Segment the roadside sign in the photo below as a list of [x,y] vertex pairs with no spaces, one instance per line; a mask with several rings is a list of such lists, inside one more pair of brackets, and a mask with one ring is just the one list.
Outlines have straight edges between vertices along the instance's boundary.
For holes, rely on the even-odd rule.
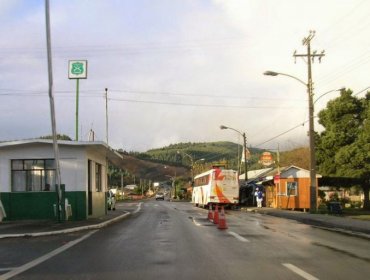
[[70,60],[69,63],[68,78],[71,79],[86,79],[87,77],[87,60]]
[[261,156],[259,162],[260,163],[265,166],[268,166],[273,164],[274,163],[272,154],[269,152],[263,152]]

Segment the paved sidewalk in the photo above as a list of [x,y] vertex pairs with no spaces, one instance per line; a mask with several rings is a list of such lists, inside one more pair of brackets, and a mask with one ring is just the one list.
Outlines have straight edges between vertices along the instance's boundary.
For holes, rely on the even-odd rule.
[[323,214],[313,214],[296,211],[284,210],[277,209],[271,208],[248,208],[247,211],[260,213],[277,217],[295,220],[302,223],[314,226],[320,228],[361,237],[365,238],[370,239],[370,221],[365,221],[347,217],[333,215]]
[[95,229],[104,227],[112,223],[127,217],[139,209],[140,202],[125,202],[121,203],[116,203],[116,211],[109,211],[104,217],[98,218],[93,218],[81,221],[66,221],[60,222],[52,220],[35,220],[13,221],[6,221],[0,222],[0,239],[4,238],[21,237],[31,237],[51,235],[74,232],[84,230]]

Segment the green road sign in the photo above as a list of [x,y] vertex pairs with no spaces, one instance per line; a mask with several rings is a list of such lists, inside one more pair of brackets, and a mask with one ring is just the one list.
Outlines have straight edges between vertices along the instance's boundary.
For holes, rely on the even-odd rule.
[[86,79],[87,77],[87,60],[70,60],[69,63],[69,71],[68,75],[69,79]]

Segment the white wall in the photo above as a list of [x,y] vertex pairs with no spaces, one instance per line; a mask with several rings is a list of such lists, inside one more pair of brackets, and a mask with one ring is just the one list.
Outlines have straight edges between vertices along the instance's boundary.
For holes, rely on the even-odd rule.
[[[99,153],[93,151],[89,149],[86,153],[86,165],[88,160],[92,160],[95,163],[102,165],[102,192],[104,192],[108,190],[107,169],[107,161],[105,156]],[[92,168],[92,173],[93,175],[91,179],[92,179],[92,185],[95,186],[95,165],[93,165]],[[88,174],[86,172],[86,182],[88,182],[87,179]],[[94,186],[93,188],[93,192],[95,190]],[[87,171],[87,166],[86,169]]]
[[[65,146],[59,145],[60,157],[61,176],[62,184],[65,184],[67,191],[86,191],[87,187],[87,162],[84,147],[78,146]],[[43,159],[54,158],[53,148],[51,144],[44,144],[38,143],[36,144],[27,144],[23,145],[2,147],[0,150],[0,192],[11,192],[11,159]]]

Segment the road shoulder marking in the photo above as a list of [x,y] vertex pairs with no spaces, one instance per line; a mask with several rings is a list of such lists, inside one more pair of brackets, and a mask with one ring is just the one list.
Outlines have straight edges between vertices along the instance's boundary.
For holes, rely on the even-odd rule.
[[7,273],[0,275],[0,279],[2,280],[6,280],[11,278],[30,269],[55,256],[70,248],[86,239],[96,232],[98,230],[94,230],[85,235],[78,239],[72,241],[54,250],[49,253],[42,256],[34,260],[12,270]]
[[299,275],[305,279],[310,280],[319,280],[319,279],[306,272],[299,268],[289,263],[283,263],[282,265],[284,266],[293,272]]
[[250,242],[249,240],[234,232],[230,231],[228,231],[228,233],[238,239],[239,241],[244,242]]
[[142,203],[141,201],[138,205],[136,210],[132,212],[134,213],[132,214],[134,214],[138,213],[141,209]]
[[203,225],[199,223],[198,223],[194,217],[191,217],[192,220],[195,225],[200,227]]

